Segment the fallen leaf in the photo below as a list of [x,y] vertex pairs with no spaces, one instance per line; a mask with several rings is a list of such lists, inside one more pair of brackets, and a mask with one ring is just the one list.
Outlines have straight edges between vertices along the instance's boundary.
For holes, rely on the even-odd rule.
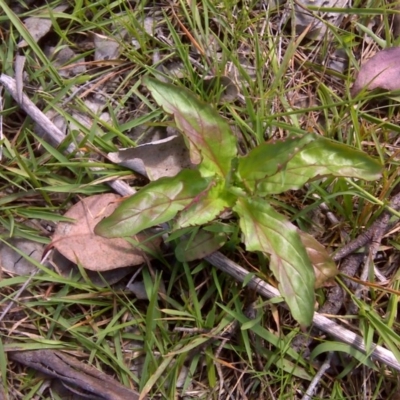
[[134,49],[139,50],[144,42],[143,36],[148,35],[152,37],[154,36],[154,31],[156,27],[157,23],[157,20],[152,17],[146,17],[142,20],[139,16],[138,22],[142,28],[142,29],[135,32],[138,36],[136,37],[140,37],[140,41],[136,38],[132,38],[131,40],[131,44]]
[[[86,272],[87,277],[95,287],[104,287],[113,285],[122,280],[124,277],[137,271],[137,267],[123,267],[115,269],[101,272],[88,270]],[[79,282],[84,282],[84,280],[77,265],[62,255],[58,250],[54,249],[54,250],[51,256],[51,261],[50,267],[54,268],[62,276],[68,278],[75,276],[80,277]]]
[[[123,400],[127,399],[134,400],[139,400],[139,393],[125,386],[110,376],[92,366],[85,363],[71,356],[60,351],[41,349],[43,350],[25,351],[14,351],[8,353],[9,357],[14,361],[21,363],[40,372],[50,376],[54,379],[58,379],[72,388],[78,388],[82,390],[87,398],[94,398],[108,400]],[[147,396],[142,396],[141,399],[147,399]]]
[[[144,262],[145,252],[122,238],[113,238],[111,239],[96,235],[93,231],[98,222],[109,215],[116,209],[119,204],[120,196],[113,194],[103,194],[88,197],[80,201],[69,209],[64,216],[74,219],[73,223],[63,222],[59,223],[52,241],[52,246],[58,250],[62,255],[75,263],[80,263],[84,268],[95,271],[105,271],[128,266],[138,265]],[[147,242],[142,245],[149,248],[153,251],[157,249],[160,243],[160,239]],[[142,233],[134,236],[137,241],[141,243],[148,239],[149,235]]]
[[45,49],[45,53],[47,57],[52,59],[52,63],[54,67],[58,70],[60,76],[64,78],[74,77],[78,75],[86,73],[86,65],[82,62],[77,60],[78,54],[74,52],[71,48],[67,46],[60,49],[58,47],[54,47],[47,46]]
[[[22,21],[35,42],[37,42],[44,36],[49,32],[52,26],[52,19],[48,18],[30,17]],[[64,11],[68,8],[68,5],[61,5],[49,11],[49,13],[60,13]],[[28,44],[23,38],[18,44],[18,48],[22,48],[28,46]]]
[[129,168],[147,177],[153,181],[165,176],[172,177],[185,168],[190,168],[192,165],[190,159],[189,151],[185,143],[182,135],[174,135],[163,139],[140,145],[134,148],[123,149],[113,153],[109,153],[108,156],[112,162]]
[[[5,243],[0,243],[0,265],[2,269],[17,275],[28,275],[37,269],[37,267],[19,253],[20,252],[25,254],[39,263],[42,256],[44,245],[27,239],[14,239],[16,238],[8,240],[9,245]],[[13,247],[20,251],[18,252],[11,247]]]
[[95,61],[110,60],[118,59],[120,52],[120,44],[115,40],[99,34],[94,34],[94,38],[95,50],[94,59]]
[[28,260],[11,247],[14,247],[31,258],[40,263],[43,251],[43,244],[35,242],[31,240],[23,239],[11,239],[7,242],[11,245],[9,246],[5,243],[0,243],[0,261],[2,269],[6,271],[11,272],[17,275],[28,275],[38,268]]
[[[345,10],[350,0],[299,0],[295,2],[294,12],[296,32],[299,34],[308,29],[306,37],[313,40],[321,40],[327,33],[330,26],[334,26],[338,27],[341,23],[346,13],[335,11],[341,8]],[[325,10],[325,8],[335,8],[330,12]],[[308,7],[313,7],[313,10],[308,10]],[[316,11],[315,8],[320,8],[321,10]]]
[[204,79],[203,82],[203,87],[204,91],[208,94],[214,94],[218,96],[218,103],[229,103],[233,102],[238,98],[239,92],[238,88],[233,82],[231,78],[227,76],[213,76],[215,77]]
[[335,263],[332,259],[324,246],[320,243],[312,236],[302,231],[298,230],[299,235],[302,242],[305,248],[314,270],[315,276],[315,288],[324,287],[328,281],[333,279],[338,273],[337,267]]
[[351,89],[351,96],[354,97],[363,89],[373,90],[378,88],[391,91],[400,89],[400,82],[397,78],[400,72],[400,47],[392,47],[378,52],[371,58],[361,66],[360,70],[352,88]]

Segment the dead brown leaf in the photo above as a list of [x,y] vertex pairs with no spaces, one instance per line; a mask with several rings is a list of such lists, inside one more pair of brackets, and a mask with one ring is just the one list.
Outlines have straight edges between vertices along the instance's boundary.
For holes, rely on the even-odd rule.
[[86,273],[86,278],[82,277],[81,273],[77,265],[73,262],[69,260],[61,254],[55,248],[51,256],[52,265],[60,275],[66,278],[77,276],[79,277],[79,282],[83,282],[88,278],[95,287],[104,287],[114,285],[128,275],[133,275],[137,270],[137,266],[119,268],[103,272],[87,270]]
[[117,152],[108,154],[111,161],[129,168],[147,177],[153,181],[166,176],[174,176],[183,169],[191,167],[189,151],[185,143],[182,135],[175,135],[166,138],[141,145],[134,148],[122,149]]
[[373,90],[379,88],[391,91],[400,89],[400,81],[398,77],[400,73],[400,47],[392,47],[378,52],[364,64],[361,67],[357,77],[351,90],[351,95],[354,97],[363,89]]
[[315,277],[315,288],[320,288],[326,286],[330,280],[331,280],[337,275],[338,271],[335,263],[332,259],[324,246],[320,243],[311,235],[299,230],[299,234],[302,242],[306,250],[312,265],[314,269]]
[[[54,18],[54,13],[61,13],[67,9],[69,5],[62,5],[48,10],[49,18],[43,18],[43,11],[41,17],[29,17],[23,21],[25,27],[32,37],[35,42],[37,42],[49,32],[52,27],[53,23],[50,17],[50,12],[52,13]],[[28,46],[28,43],[24,39],[19,42],[18,47],[23,48]]]
[[[52,246],[56,248],[63,256],[75,263],[79,263],[86,269],[97,271],[105,271],[128,266],[138,265],[144,263],[144,251],[136,247],[123,238],[106,238],[96,235],[93,230],[97,223],[102,219],[110,215],[116,208],[121,197],[117,195],[109,193],[87,197],[70,208],[64,215],[75,220],[75,222],[62,222],[58,225],[52,241]],[[158,247],[161,240],[153,240],[143,245],[155,251]],[[145,234],[139,234],[133,237],[140,243],[144,242],[149,236]]]
[[59,379],[65,384],[71,385],[86,391],[87,395],[91,396],[95,395],[97,399],[114,400],[124,400],[128,399],[135,400],[139,399],[139,393],[124,386],[108,375],[60,351],[44,350],[36,350],[34,351],[17,351],[9,353],[9,357],[13,360],[19,362],[54,378]]
[[29,275],[38,268],[26,258],[20,254],[23,253],[39,263],[41,260],[44,245],[43,244],[22,238],[13,238],[0,244],[0,265],[3,270],[16,275]]

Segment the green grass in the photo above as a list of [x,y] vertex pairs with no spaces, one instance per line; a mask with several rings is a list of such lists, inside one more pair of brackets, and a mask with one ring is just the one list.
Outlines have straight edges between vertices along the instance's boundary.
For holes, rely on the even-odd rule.
[[[154,103],[139,82],[145,76],[163,77],[192,90],[228,120],[238,134],[242,153],[271,137],[284,137],[311,131],[354,146],[380,158],[384,164],[383,178],[376,182],[354,182],[344,179],[328,179],[310,183],[305,189],[274,198],[274,204],[333,251],[343,246],[344,232],[354,239],[377,219],[398,185],[398,97],[365,92],[353,100],[348,94],[361,58],[399,42],[390,29],[395,6],[383,0],[353,2],[353,7],[345,12],[352,17],[338,28],[330,25],[329,36],[312,42],[294,33],[283,6],[276,8],[257,1],[201,1],[168,3],[132,2],[100,0],[96,2],[76,1],[65,12],[50,14],[53,24],[52,31],[36,44],[21,23],[29,16],[45,15],[61,1],[37,8],[21,5],[15,13],[12,2],[1,1],[0,24],[1,28],[0,63],[3,73],[14,76],[13,60],[18,52],[26,56],[24,91],[41,110],[60,115],[76,127],[57,150],[37,135],[32,122],[4,90],[2,157],[0,172],[0,238],[3,244],[10,238],[24,238],[46,244],[52,242],[49,230],[80,197],[111,191],[104,181],[119,177],[137,189],[144,183],[127,169],[109,163],[100,155],[139,143],[151,126],[170,124],[170,120]],[[6,361],[11,350],[63,349],[111,375],[126,386],[148,392],[150,398],[172,399],[177,397],[209,399],[232,398],[298,399],[302,396],[319,367],[290,347],[299,329],[286,310],[251,291],[203,261],[187,264],[176,261],[170,252],[143,268],[138,279],[142,280],[149,300],[140,300],[121,286],[95,286],[82,272],[63,278],[57,271],[36,262],[40,272],[30,278],[24,292],[19,291],[28,278],[4,271],[0,283],[0,312],[15,298],[15,303],[0,322],[0,372],[5,391],[12,398],[52,398],[43,378],[28,368]],[[316,338],[319,352],[337,351],[349,368],[339,368],[323,377],[312,399],[389,399],[397,391],[396,372],[381,364],[364,368],[358,358],[345,359],[352,349],[322,336]],[[396,292],[386,292],[382,286],[368,288],[363,297],[356,300],[361,312],[345,324],[367,340],[387,347],[400,359],[400,328],[397,317],[398,276],[391,271],[386,287]],[[268,261],[262,255],[247,254],[235,235],[236,229],[229,226],[230,241],[223,252],[248,270],[269,280]],[[44,51],[46,44],[55,47],[56,53],[68,45],[77,53],[70,64],[86,63],[86,73],[64,77]],[[219,89],[205,92],[202,77],[227,75],[232,72],[241,97],[233,103],[221,103]],[[90,41],[94,34],[118,40],[122,49],[118,61],[93,62],[94,49]],[[398,263],[398,235],[395,229],[382,242],[378,267]],[[110,119],[105,123],[84,101],[89,97],[102,89]],[[349,69],[340,73],[325,67],[335,48],[341,48],[349,60]],[[240,327],[218,357],[214,356],[223,330],[232,321],[239,321]],[[341,223],[333,227],[323,216],[316,228],[315,219],[322,201]],[[255,300],[255,318],[249,321],[243,312]],[[181,79],[168,75],[168,66],[180,65]],[[157,19],[149,33],[143,29],[143,21],[150,16]],[[65,153],[68,143],[74,143],[81,152]],[[88,127],[77,119],[78,113],[92,120]],[[224,392],[219,394],[220,380],[217,365],[221,366]],[[117,33],[125,28],[130,39],[122,39]],[[29,45],[18,50],[22,37]],[[323,289],[317,301],[323,302]],[[91,167],[103,168],[95,173]]]

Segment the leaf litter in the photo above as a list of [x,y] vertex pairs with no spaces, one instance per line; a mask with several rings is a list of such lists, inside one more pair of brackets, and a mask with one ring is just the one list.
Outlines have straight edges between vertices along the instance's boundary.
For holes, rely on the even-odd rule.
[[179,134],[171,136],[164,139],[157,140],[126,149],[121,149],[117,152],[108,153],[109,160],[113,162],[131,169],[147,177],[152,181],[156,180],[162,177],[173,177],[183,169],[192,167],[189,152],[185,144],[183,136]]
[[37,267],[25,257],[21,253],[39,263],[41,261],[44,248],[43,244],[26,239],[11,238],[6,242],[0,242],[0,269],[4,272],[9,272],[16,275],[30,275],[32,272],[37,270]]
[[143,263],[147,258],[152,258],[144,250],[146,247],[152,251],[156,251],[159,247],[160,239],[150,240],[151,234],[138,234],[132,238],[143,245],[142,249],[122,238],[107,239],[94,233],[94,227],[104,218],[108,216],[116,209],[121,198],[119,195],[108,193],[107,194],[97,195],[84,198],[70,208],[64,215],[75,220],[73,223],[63,222],[59,223],[53,236],[51,245],[55,248],[65,257],[71,261],[93,271],[107,271],[123,267],[139,265]]
[[384,89],[390,91],[400,90],[400,81],[398,78],[400,71],[400,47],[392,47],[379,51],[372,57],[364,63],[362,65],[355,81],[351,89],[351,94],[353,97],[358,95],[363,90]]
[[[51,18],[42,17],[42,16],[40,17],[32,17],[26,18],[23,22],[27,30],[31,36],[34,41],[37,42],[49,32],[53,26],[53,22]],[[68,5],[64,4],[59,6],[58,6],[51,10],[52,14],[64,12],[68,7]],[[23,39],[18,43],[18,47],[21,48],[27,47],[29,45],[25,39]],[[50,16],[50,10],[46,13]]]

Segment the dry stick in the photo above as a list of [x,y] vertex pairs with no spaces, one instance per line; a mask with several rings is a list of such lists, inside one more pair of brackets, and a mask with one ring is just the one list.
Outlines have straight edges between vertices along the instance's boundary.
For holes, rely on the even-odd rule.
[[[314,326],[337,340],[349,344],[366,355],[366,349],[364,341],[360,336],[342,327],[319,313],[315,313],[313,319]],[[246,278],[249,272],[220,253],[217,252],[205,257],[208,262],[222,271],[229,274],[242,283]],[[381,362],[399,371],[400,371],[400,364],[390,351],[378,345],[372,345],[369,353],[372,358]],[[278,290],[259,278],[254,277],[248,282],[247,286],[262,295],[268,298],[278,297],[280,294]]]
[[[326,294],[326,299],[323,305],[319,308],[318,312],[321,314],[337,315],[344,303],[346,294],[341,285],[336,285],[327,289]],[[313,340],[313,335],[319,335],[320,331],[313,327],[311,334],[307,335],[298,334],[294,338],[291,345],[296,351],[303,350],[303,356],[309,356],[310,352],[309,348]],[[355,253],[345,258],[341,265],[340,271],[349,277],[353,277],[357,271],[364,258],[364,255]],[[355,287],[355,283],[349,279],[344,278],[344,282],[347,287],[351,288]]]
[[[0,81],[18,104],[43,130],[48,136],[49,142],[55,147],[59,146],[64,141],[65,137],[64,133],[52,123],[52,121],[40,110],[36,106],[24,93],[18,93],[16,83],[14,79],[4,74],[1,74]],[[135,193],[134,189],[132,188],[124,182],[119,180],[109,181],[106,183],[116,192],[123,196],[128,196]],[[73,144],[69,144],[66,150],[69,154],[77,150],[76,146]],[[18,101],[18,97],[21,97],[21,102]]]
[[[390,217],[390,212],[386,210],[371,226],[368,230],[364,232],[354,240],[350,242],[335,253],[332,257],[334,261],[338,261],[343,258],[357,250],[373,240],[376,232],[381,230],[383,225],[385,229],[387,226],[387,222]],[[398,193],[390,200],[389,207],[393,209],[398,211],[400,208],[400,193]]]
[[2,88],[0,88],[0,143],[1,141],[0,148],[0,161],[2,161],[2,157],[3,143],[2,145],[3,137],[3,112],[2,114],[3,108],[3,101],[2,92]]
[[325,361],[318,371],[317,373],[310,384],[305,394],[302,398],[302,400],[311,400],[317,386],[322,378],[322,377],[325,372],[325,371],[329,369],[331,365],[331,361],[333,357],[334,352],[329,352],[327,357]]
[[23,79],[24,69],[25,64],[26,60],[25,56],[17,55],[15,59],[14,67],[15,69],[15,78],[17,97],[18,103],[21,104],[22,100],[23,89],[24,83]]
[[[365,353],[365,345],[363,339],[354,333],[343,328],[322,315],[315,312],[313,322],[316,327],[332,336],[338,340],[346,343]],[[64,134],[39,110],[25,94],[22,94],[22,102],[20,105],[31,118],[47,133],[54,144],[58,146],[65,138]],[[242,283],[249,272],[244,269],[217,251],[216,253],[206,257],[207,261],[224,272],[229,274]],[[382,362],[399,371],[400,371],[400,365],[390,351],[380,346],[376,345],[373,349],[371,356],[375,359]],[[254,277],[249,281],[248,286],[264,296],[270,298],[280,296],[279,291],[259,278]],[[3,73],[0,77],[0,81],[10,93],[17,102],[17,93],[15,80]],[[108,183],[116,192],[122,195],[134,194],[134,190],[122,181],[117,180]],[[337,256],[341,252],[336,253],[337,260],[341,258],[367,243],[369,239],[343,256]],[[396,209],[400,204],[400,194],[397,200],[391,202],[391,206]],[[72,152],[77,148],[71,143],[66,150]]]
[[[334,254],[333,259],[337,261],[353,252],[359,248],[369,243],[370,245],[369,254],[364,261],[364,268],[360,278],[365,281],[367,278],[369,267],[374,260],[382,240],[385,233],[391,226],[390,222],[391,214],[388,210],[385,210],[379,218],[372,224],[370,228],[355,239],[346,245]],[[398,193],[390,200],[389,207],[395,210],[399,210],[400,206],[400,193]],[[354,289],[354,295],[358,298],[360,297],[364,287],[360,285],[356,285]],[[349,307],[348,312],[354,315],[357,311],[357,306],[353,301]],[[375,268],[376,274],[380,272]]]

